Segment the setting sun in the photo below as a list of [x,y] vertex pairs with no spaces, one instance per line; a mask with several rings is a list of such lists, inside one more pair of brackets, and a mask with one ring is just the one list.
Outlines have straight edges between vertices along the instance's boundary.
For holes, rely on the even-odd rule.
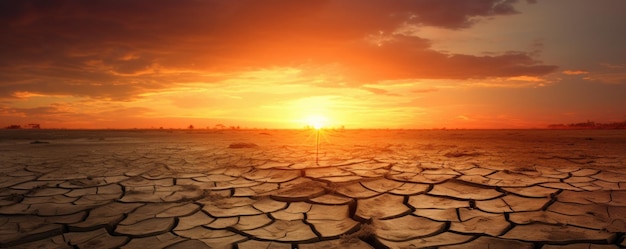
[[313,116],[309,116],[306,118],[306,122],[308,126],[318,130],[326,126],[328,119],[322,116],[315,115]]

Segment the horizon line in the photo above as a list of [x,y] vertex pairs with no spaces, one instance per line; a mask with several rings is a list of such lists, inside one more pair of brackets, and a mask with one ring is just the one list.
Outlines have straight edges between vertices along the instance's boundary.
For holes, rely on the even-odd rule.
[[[202,128],[195,128],[191,129],[187,128],[40,128],[36,129],[28,128],[22,128],[14,129],[4,128],[0,130],[13,131],[31,131],[56,130],[79,131],[192,131],[261,131],[265,130],[282,131],[292,131],[315,130],[314,128],[244,128],[234,129],[226,128],[222,129]],[[346,131],[371,130],[387,130],[432,131],[463,130],[626,130],[626,127],[564,127],[552,128],[548,127],[506,128],[447,128],[442,128],[322,128],[319,130]]]

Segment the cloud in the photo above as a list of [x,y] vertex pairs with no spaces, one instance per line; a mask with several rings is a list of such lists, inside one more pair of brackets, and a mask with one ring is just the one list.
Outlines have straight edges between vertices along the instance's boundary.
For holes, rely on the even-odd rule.
[[589,74],[589,72],[584,70],[566,70],[562,71],[563,74],[570,75],[582,75]]
[[[45,128],[60,127],[73,128],[82,127],[103,128],[116,126],[120,128],[120,124],[132,119],[141,119],[154,111],[150,108],[138,107],[113,107],[105,105],[99,105],[98,108],[92,108],[88,105],[93,105],[93,103],[85,103],[88,107],[81,107],[79,103],[56,103],[46,106],[35,107],[29,108],[7,107],[0,106],[0,119],[11,124],[16,124],[39,123]],[[87,109],[87,111],[81,111],[76,109]],[[135,125],[132,122],[124,125],[131,125]],[[106,126],[112,124],[112,126]]]
[[591,70],[566,70],[561,72],[566,75],[579,76],[583,79],[589,81],[600,83],[609,84],[626,84],[626,72],[624,72],[626,65],[622,64],[613,64],[603,63]]
[[391,93],[388,91],[384,89],[377,88],[371,87],[362,86],[361,89],[365,90],[366,91],[370,92],[374,94],[380,95],[395,96],[400,96],[397,94]]
[[406,25],[433,26],[451,29],[461,29],[470,27],[481,18],[515,14],[514,1],[508,0],[397,0],[393,1],[333,0],[208,0],[202,1],[192,0],[170,1],[161,0],[113,1],[98,0],[90,1],[67,0],[63,1],[9,0],[0,2],[0,31],[3,35],[0,47],[0,97],[8,97],[17,92],[41,93],[121,100],[137,98],[142,93],[164,89],[192,82],[219,84],[224,78],[209,76],[216,74],[234,74],[267,68],[282,67],[300,68],[308,75],[329,74],[309,69],[330,68],[339,75],[321,85],[331,86],[338,84],[358,88],[365,84],[389,80],[425,78],[434,79],[474,79],[494,77],[541,76],[553,72],[557,67],[535,60],[528,52],[514,52],[488,56],[482,56],[448,53],[433,50],[429,40],[393,32]]
[[584,78],[585,80],[594,81],[607,84],[626,84],[626,72],[599,72],[597,73],[592,73],[587,76]]
[[411,92],[416,93],[427,93],[436,92],[440,90],[437,88],[432,87],[430,88],[423,88],[412,90],[411,91]]

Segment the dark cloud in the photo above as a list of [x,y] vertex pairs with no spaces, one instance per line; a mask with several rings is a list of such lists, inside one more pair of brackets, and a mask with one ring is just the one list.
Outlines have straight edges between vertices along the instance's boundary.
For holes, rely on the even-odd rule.
[[[0,34],[0,97],[19,91],[80,95],[103,98],[128,99],[144,91],[165,88],[174,84],[189,82],[212,82],[205,76],[207,72],[235,72],[268,67],[287,66],[307,68],[336,65],[350,85],[359,86],[365,82],[414,78],[441,78],[462,79],[546,74],[555,70],[554,66],[544,65],[532,59],[530,54],[520,52],[491,56],[448,54],[432,50],[428,40],[400,35],[390,35],[400,26],[409,24],[458,29],[470,27],[478,18],[517,13],[511,0],[393,0],[298,0],[182,0],[178,1],[150,0],[123,1],[119,0],[60,1],[6,0],[0,2]],[[377,34],[388,34],[390,39],[379,47],[367,38]]]

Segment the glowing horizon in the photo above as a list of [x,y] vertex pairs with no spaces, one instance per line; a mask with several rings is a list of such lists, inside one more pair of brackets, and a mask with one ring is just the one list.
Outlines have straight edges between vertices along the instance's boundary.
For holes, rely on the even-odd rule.
[[626,34],[618,31],[626,27],[626,18],[620,10],[626,8],[626,2],[617,0],[599,3],[584,0],[552,1],[466,1],[461,5],[444,1],[371,1],[337,0],[321,1],[183,0],[174,2],[138,0],[131,3],[78,1],[66,1],[47,4],[29,0],[6,0],[1,5],[0,72],[0,127],[38,123],[43,128],[184,128],[190,125],[199,128],[230,127],[296,129],[311,125],[310,116],[324,117],[324,127],[366,128],[455,129],[545,128],[549,124],[582,122],[588,120],[600,122],[626,121],[626,48]]

